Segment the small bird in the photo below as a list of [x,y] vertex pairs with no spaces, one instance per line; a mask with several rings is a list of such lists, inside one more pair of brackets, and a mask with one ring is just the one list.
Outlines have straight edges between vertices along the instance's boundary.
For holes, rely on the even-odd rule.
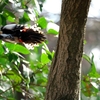
[[44,41],[45,41],[46,38],[42,31],[41,32],[39,28],[35,26],[30,28],[31,27],[26,27],[23,25],[11,24],[7,24],[9,25],[6,25],[2,27],[1,28],[0,39],[6,41],[10,41],[8,40],[13,41],[18,43],[22,43],[35,44],[40,43]]

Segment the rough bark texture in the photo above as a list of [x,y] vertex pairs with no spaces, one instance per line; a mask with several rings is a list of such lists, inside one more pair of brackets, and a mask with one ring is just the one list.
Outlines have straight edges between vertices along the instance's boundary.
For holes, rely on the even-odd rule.
[[86,23],[87,15],[90,3],[91,0],[62,0],[62,7],[60,25],[60,33],[58,42],[56,51],[55,56],[53,60],[52,65],[50,71],[49,78],[48,82],[46,95],[45,100],[79,100],[79,90],[80,72],[80,64],[83,51],[84,30],[84,27]]

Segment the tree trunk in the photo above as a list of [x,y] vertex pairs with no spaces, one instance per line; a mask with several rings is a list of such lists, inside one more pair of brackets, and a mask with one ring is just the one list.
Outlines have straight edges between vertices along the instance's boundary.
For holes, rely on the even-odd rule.
[[83,50],[84,32],[84,27],[86,23],[87,15],[90,3],[91,0],[62,0],[61,21],[60,19],[60,31],[57,47],[54,59],[53,60],[49,75],[49,78],[47,86],[47,90],[45,100],[79,100],[80,76],[80,64],[82,56]]

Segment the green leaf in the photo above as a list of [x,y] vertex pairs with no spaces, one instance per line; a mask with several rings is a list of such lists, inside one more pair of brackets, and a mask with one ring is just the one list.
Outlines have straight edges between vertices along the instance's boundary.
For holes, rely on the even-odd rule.
[[44,64],[48,64],[46,63],[50,62],[50,59],[49,59],[47,54],[43,53],[42,52],[41,58],[41,62]]
[[0,14],[4,9],[4,7],[8,4],[9,0],[1,0],[0,3]]
[[27,13],[25,12],[24,11],[23,17],[19,19],[20,24],[23,24],[24,22],[24,24],[29,21],[30,21],[30,19]]
[[6,42],[5,44],[7,48],[11,51],[19,52],[20,53],[25,54],[29,54],[30,52],[28,49],[23,46],[18,44],[8,43]]
[[89,56],[85,54],[83,54],[83,58],[90,63],[91,63],[91,60]]
[[6,24],[6,20],[7,20],[5,16],[3,14],[1,15],[0,15],[2,19],[2,25],[5,25]]
[[90,80],[90,76],[89,78],[88,76],[89,80],[88,80],[84,79],[87,78],[87,76],[86,77],[85,76],[83,81],[82,79],[81,86],[82,88],[81,89],[83,94],[88,97],[93,96],[93,95],[96,96],[99,90],[92,85]]
[[37,84],[45,85],[42,83],[46,83],[48,81],[43,77],[37,79]]
[[5,19],[11,22],[15,22],[15,15],[10,11],[6,9],[4,9],[3,16],[7,18]]
[[42,87],[37,87],[38,91],[41,93],[45,93],[46,92],[46,88]]
[[57,24],[50,22],[49,24],[48,22],[47,29],[47,33],[49,34],[58,35],[59,33],[59,26]]
[[52,61],[54,55],[54,51],[50,52],[49,49],[45,43],[43,45],[43,51],[44,49],[43,53],[44,51],[47,55],[50,61]]
[[8,59],[6,58],[2,58],[4,57],[0,56],[0,65],[5,65],[9,63]]
[[15,90],[19,92],[22,92],[21,86],[20,85],[16,85],[18,86],[14,87]]
[[53,29],[49,29],[47,32],[47,33],[57,35],[59,33],[57,31]]
[[17,84],[21,82],[22,80],[22,78],[20,77],[18,72],[14,70],[8,70],[6,74],[6,75],[12,82],[16,82],[13,84],[17,83]]
[[97,72],[96,67],[94,61],[94,55],[92,55],[91,62],[90,72],[87,74],[91,77],[100,78],[100,74]]
[[0,54],[3,54],[4,52],[4,50],[1,43],[2,43],[0,40]]
[[47,20],[43,17],[42,17],[37,20],[38,26],[42,28],[43,29],[45,29],[47,26]]
[[84,39],[84,46],[87,42],[86,39],[85,41]]
[[100,100],[100,96],[98,92],[97,97],[97,99],[95,100]]
[[7,97],[7,100],[16,100],[12,97]]
[[10,17],[15,18],[15,15],[10,11],[6,9],[4,9],[4,11],[7,16],[12,16]]
[[15,61],[17,61],[18,57],[18,56],[11,52],[9,52],[8,57],[10,62]]
[[51,60],[49,61],[52,61],[54,54],[54,52],[50,52],[49,50],[44,49],[46,53],[47,54],[49,59]]
[[15,22],[15,18],[14,18],[10,16],[9,17],[8,15],[7,20],[11,22]]
[[0,25],[2,25],[2,19],[0,14]]

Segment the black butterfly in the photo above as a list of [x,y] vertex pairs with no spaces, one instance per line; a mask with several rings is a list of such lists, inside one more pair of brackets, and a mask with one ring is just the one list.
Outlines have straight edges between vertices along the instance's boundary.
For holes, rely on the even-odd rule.
[[43,42],[46,38],[43,33],[44,32],[40,31],[40,29],[38,27],[28,28],[23,25],[11,24],[7,24],[9,25],[6,25],[2,27],[1,26],[1,31],[2,33],[0,35],[0,39],[5,40],[5,41],[8,40],[14,41],[19,43],[19,42],[23,43],[21,42],[27,43],[31,43],[35,44]]

